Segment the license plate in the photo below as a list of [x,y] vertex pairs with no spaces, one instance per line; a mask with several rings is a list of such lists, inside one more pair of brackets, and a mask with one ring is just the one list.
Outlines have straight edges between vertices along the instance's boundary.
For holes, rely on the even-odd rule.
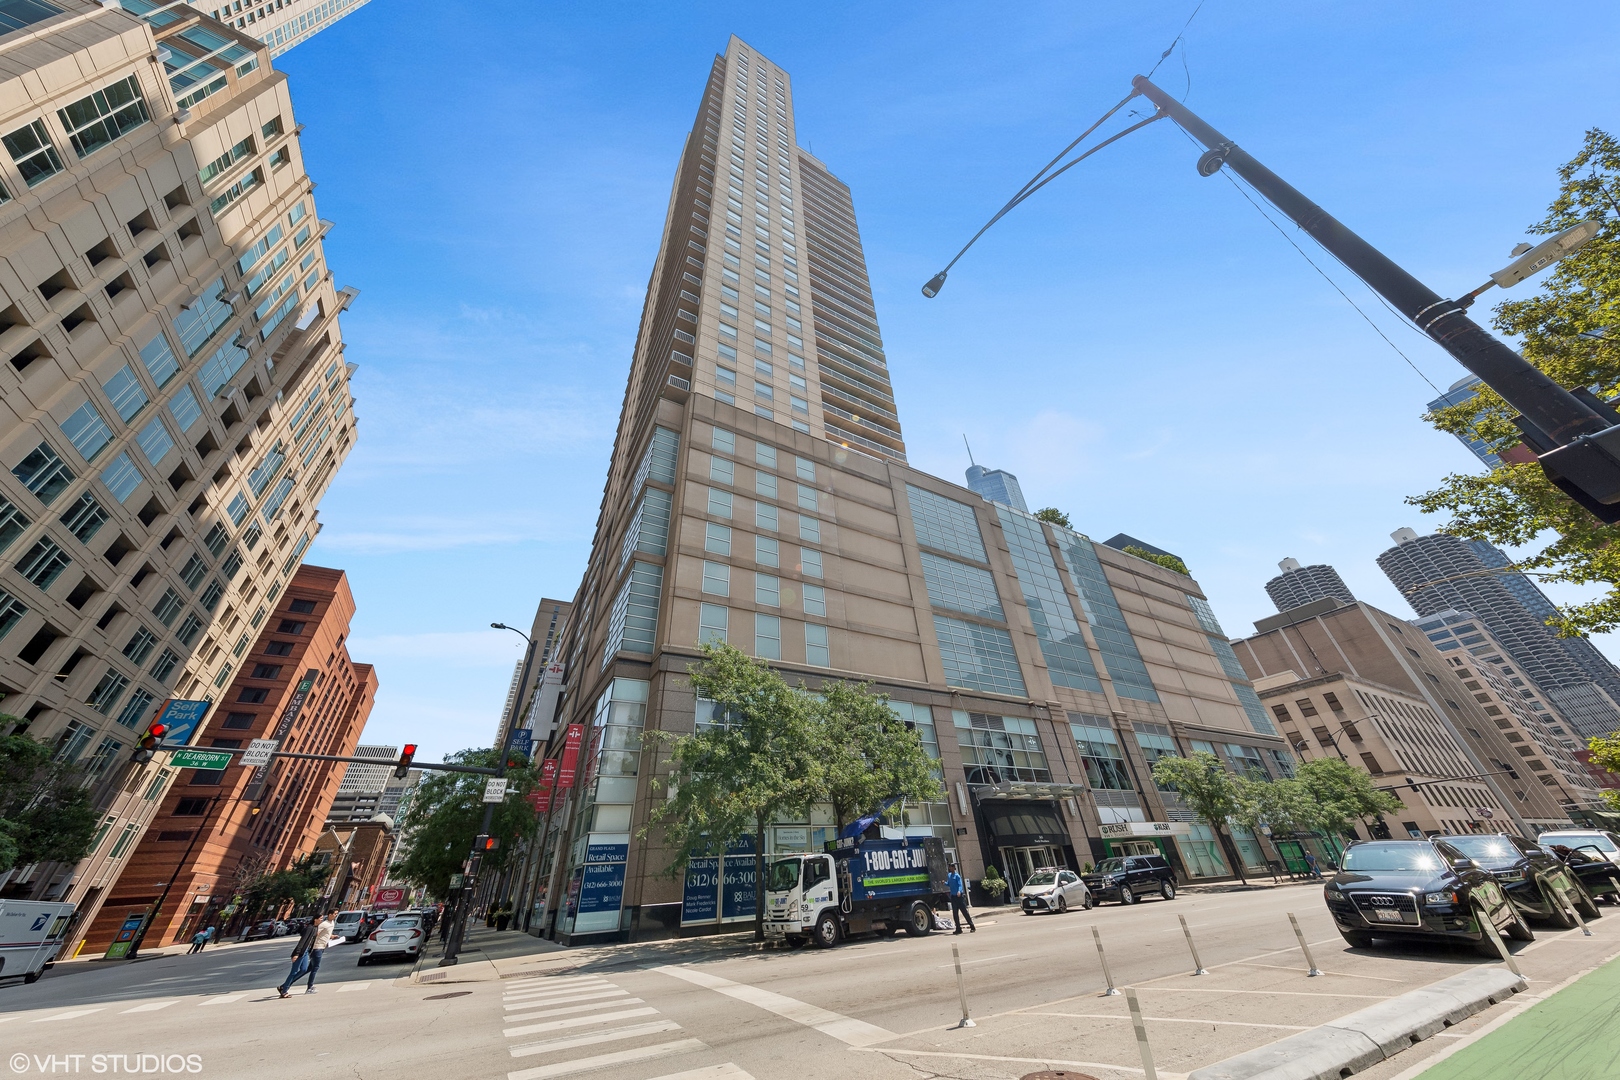
[[1379,908],[1376,912],[1380,921],[1385,922],[1398,923],[1403,921],[1402,913],[1398,910],[1393,909]]

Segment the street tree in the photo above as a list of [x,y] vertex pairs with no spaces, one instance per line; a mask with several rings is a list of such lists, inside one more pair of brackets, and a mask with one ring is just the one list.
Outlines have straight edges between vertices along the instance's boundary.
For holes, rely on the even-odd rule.
[[[485,775],[429,771],[398,821],[404,851],[392,868],[397,877],[426,888],[432,896],[447,897],[451,875],[460,873],[483,823]],[[508,782],[505,800],[496,805],[490,833],[498,845],[482,857],[480,874],[487,877],[506,868],[514,857],[519,839],[532,836],[537,821],[534,809],[525,797],[537,783],[535,767],[519,756],[506,772]],[[499,762],[495,751],[489,748],[464,750],[446,757],[446,763],[491,768]]]
[[260,875],[246,886],[241,897],[241,906],[250,922],[261,913],[276,914],[289,902],[295,911],[318,900],[331,873],[330,867],[316,865],[313,856],[306,856],[292,864],[288,869]]
[[[1592,753],[1592,761],[1610,773],[1620,774],[1620,731],[1601,737],[1589,738],[1588,747]],[[1620,812],[1620,790],[1612,788],[1605,788],[1599,793],[1607,805],[1612,809]]]
[[764,940],[764,832],[771,821],[786,813],[803,813],[824,794],[825,775],[813,698],[790,687],[774,669],[724,642],[703,645],[703,661],[688,668],[692,688],[713,703],[712,720],[685,734],[648,733],[648,741],[667,741],[669,797],[654,808],[640,834],[644,837],[656,826],[672,859],[666,871],[673,876],[681,873],[689,860],[717,855],[738,835],[754,836],[756,940]]
[[[50,747],[24,734],[0,737],[0,873],[19,865],[41,862],[73,863],[89,853],[97,820],[82,769],[56,758]],[[14,717],[0,716],[0,729],[22,721]]]
[[1353,832],[1353,823],[1399,811],[1405,806],[1396,795],[1376,788],[1370,774],[1336,758],[1322,758],[1301,763],[1296,770],[1296,779],[1305,787],[1315,808],[1318,828],[1334,837],[1342,837]]
[[[1511,420],[1516,413],[1493,390],[1482,385],[1471,399],[1429,414],[1428,420],[1440,430],[1482,440],[1503,462],[1486,473],[1450,474],[1433,490],[1406,500],[1427,513],[1450,513],[1445,532],[1509,547],[1522,547],[1551,538],[1540,550],[1518,559],[1520,568],[1545,581],[1604,585],[1607,590],[1596,599],[1564,607],[1552,623],[1562,635],[1597,633],[1620,627],[1620,527],[1603,524],[1548,481]],[[1587,219],[1604,222],[1597,237],[1553,267],[1537,295],[1503,302],[1494,309],[1494,327],[1522,340],[1522,356],[1566,388],[1584,388],[1606,400],[1620,392],[1620,142],[1600,128],[1587,131],[1580,152],[1557,171],[1561,186],[1545,217],[1528,231],[1550,235]]]
[[1212,829],[1241,881],[1246,884],[1243,862],[1228,831],[1230,821],[1238,809],[1236,779],[1226,769],[1215,755],[1204,751],[1196,751],[1186,757],[1162,757],[1153,765],[1152,774],[1156,783],[1162,788],[1175,790],[1184,804],[1202,821]]
[[938,800],[942,795],[934,760],[928,756],[916,731],[909,728],[888,705],[886,695],[873,694],[870,683],[853,684],[841,681],[825,684],[810,705],[824,778],[822,800],[831,803],[835,822],[841,827],[875,810],[884,800],[896,797],[913,802]]

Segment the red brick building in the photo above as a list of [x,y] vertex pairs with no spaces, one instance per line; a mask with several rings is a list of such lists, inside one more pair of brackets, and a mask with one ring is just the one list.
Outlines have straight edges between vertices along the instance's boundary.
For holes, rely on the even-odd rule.
[[[182,770],[86,936],[85,953],[105,950],[126,918],[149,909],[171,877],[174,883],[144,943],[152,948],[182,941],[201,927],[229,923],[222,911],[243,887],[261,874],[284,869],[314,851],[345,768],[342,764],[279,758],[263,769],[232,765],[222,770]],[[345,645],[355,607],[344,571],[308,565],[299,569],[264,621],[257,640],[241,654],[239,665],[194,746],[241,748],[254,738],[278,738],[281,751],[351,756],[373,705],[377,682],[372,666],[353,662]]]

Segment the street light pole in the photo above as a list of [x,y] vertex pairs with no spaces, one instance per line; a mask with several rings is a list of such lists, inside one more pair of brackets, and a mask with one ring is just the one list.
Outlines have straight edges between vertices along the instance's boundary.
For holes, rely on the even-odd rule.
[[183,872],[198,839],[206,830],[213,811],[223,797],[219,794],[215,794],[210,801],[208,811],[199,827],[195,830],[181,859],[165,884],[149,915],[132,940],[124,959],[134,960],[149,928],[155,924],[172,887],[179,875]]

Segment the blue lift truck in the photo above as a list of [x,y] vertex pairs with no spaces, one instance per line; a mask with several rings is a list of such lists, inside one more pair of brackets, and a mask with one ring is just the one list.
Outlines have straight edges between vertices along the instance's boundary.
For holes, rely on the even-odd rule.
[[844,838],[827,852],[784,855],[773,859],[768,867],[765,897],[765,929],[768,936],[782,938],[795,947],[808,942],[822,948],[831,947],[850,934],[871,931],[887,937],[901,928],[914,937],[932,932],[934,910],[949,908],[944,847],[937,837],[899,839]]

